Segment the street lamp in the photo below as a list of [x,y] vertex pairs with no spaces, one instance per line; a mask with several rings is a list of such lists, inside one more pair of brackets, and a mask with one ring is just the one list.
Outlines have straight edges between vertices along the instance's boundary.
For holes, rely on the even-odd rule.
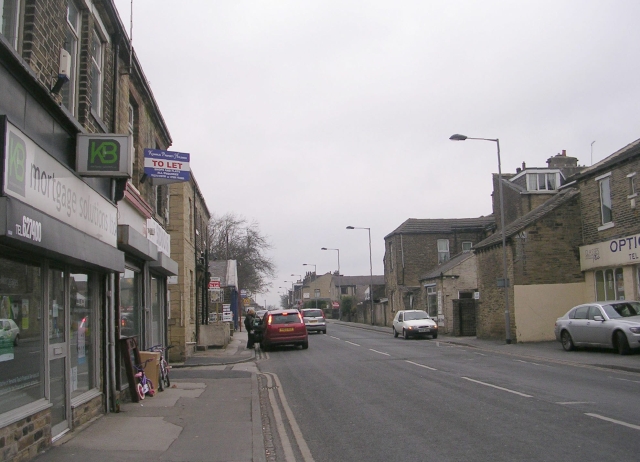
[[503,257],[503,280],[505,303],[505,317],[506,339],[506,344],[511,344],[510,317],[509,307],[508,282],[507,256],[506,245],[505,225],[504,220],[504,211],[503,192],[501,168],[500,148],[499,139],[474,138],[459,134],[454,134],[449,139],[454,141],[475,140],[480,140],[496,142],[497,148],[498,165],[499,185],[499,198],[500,204],[501,226]]
[[[316,271],[317,265],[315,264],[311,264],[303,263],[303,266],[314,266],[314,281],[317,277],[317,275]],[[314,288],[315,307],[317,310],[317,295]]]
[[349,230],[358,229],[365,229],[368,231],[369,239],[369,243],[370,265],[370,290],[371,312],[371,325],[374,325],[374,321],[373,317],[374,313],[373,300],[373,284],[372,265],[371,242],[371,237],[370,228],[366,227],[358,227],[348,226],[345,228]]
[[339,249],[336,249],[323,247],[321,250],[333,250],[337,251],[338,269],[338,300],[340,304],[339,310],[338,313],[338,320],[340,320],[341,316],[341,299],[340,270],[340,259],[339,255],[340,255]]

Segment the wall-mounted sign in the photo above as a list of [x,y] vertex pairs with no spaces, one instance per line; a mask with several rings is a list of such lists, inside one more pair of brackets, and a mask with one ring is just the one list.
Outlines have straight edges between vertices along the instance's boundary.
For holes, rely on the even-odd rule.
[[[79,178],[76,174],[47,153],[16,127],[7,122],[6,126],[3,193],[39,211],[112,246],[117,247],[117,207],[110,202]],[[43,239],[40,219],[35,222],[31,217],[26,217],[20,227],[18,235],[40,243]]]
[[169,257],[170,257],[171,253],[171,237],[159,223],[153,219],[149,218],[146,223],[147,231],[147,239],[151,242],[157,246],[159,251]]
[[190,154],[184,153],[151,149],[144,149],[144,174],[153,179],[154,184],[159,185],[180,182],[189,181],[190,177]]
[[132,167],[133,137],[130,135],[114,134],[78,134],[76,146],[76,170],[81,176],[102,177],[129,178],[132,176]]
[[579,247],[580,253],[580,262],[582,271],[590,270],[596,268],[615,266],[620,266],[640,263],[640,235],[632,235],[618,238],[589,245]]

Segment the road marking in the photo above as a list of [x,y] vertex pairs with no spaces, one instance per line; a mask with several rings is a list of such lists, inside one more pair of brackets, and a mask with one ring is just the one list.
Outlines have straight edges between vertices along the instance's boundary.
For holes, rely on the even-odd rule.
[[345,342],[355,346],[360,346],[360,345],[349,341],[345,341]]
[[564,405],[570,405],[587,404],[592,404],[594,403],[586,402],[580,402],[577,401],[573,402],[558,402],[555,404]]
[[407,360],[404,361],[406,362],[416,366],[424,368],[435,371],[437,371],[437,369],[424,365]]
[[474,352],[475,355],[486,356],[486,355],[482,353]]
[[281,444],[283,448],[285,459],[288,462],[292,462],[296,460],[292,448],[291,443],[288,439],[283,419],[275,399],[272,383],[273,378],[271,374],[268,373],[263,375],[267,378],[268,392],[270,399],[270,403],[276,424],[277,432],[280,438]]
[[340,338],[334,336],[330,336],[330,337],[335,339],[340,340]]
[[536,366],[541,366],[541,364],[536,363],[528,361],[521,360],[515,359],[517,360],[513,360],[515,361],[524,363],[529,364],[538,365]]
[[460,377],[463,379],[483,385],[494,388],[511,393],[524,397],[530,398],[533,396],[519,392],[487,383],[476,380],[466,377]]
[[388,356],[390,356],[389,354],[382,352],[372,349],[369,350],[372,351],[376,353]]
[[634,383],[640,383],[640,381],[627,379],[623,378],[613,377],[608,377],[616,380],[627,381]]
[[630,428],[638,430],[640,430],[640,426],[621,421],[613,419],[596,414],[590,413],[586,413],[585,415],[597,418],[603,420]]

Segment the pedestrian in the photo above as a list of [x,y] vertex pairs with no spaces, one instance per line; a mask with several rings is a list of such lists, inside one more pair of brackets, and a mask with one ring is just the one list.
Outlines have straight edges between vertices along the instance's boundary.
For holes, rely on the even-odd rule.
[[251,307],[247,312],[244,321],[244,325],[247,333],[248,339],[246,349],[250,349],[254,348],[255,339],[254,330],[255,310]]

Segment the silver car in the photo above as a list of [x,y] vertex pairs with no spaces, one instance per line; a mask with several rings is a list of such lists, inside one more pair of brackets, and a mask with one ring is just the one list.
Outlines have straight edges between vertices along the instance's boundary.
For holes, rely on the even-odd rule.
[[635,301],[606,301],[584,304],[574,307],[556,321],[555,326],[555,336],[566,351],[570,351],[579,346],[603,347],[616,349],[620,354],[628,354],[631,350],[640,348],[640,303]]
[[306,327],[308,332],[320,332],[326,335],[326,321],[324,313],[321,309],[302,309],[301,312]]

